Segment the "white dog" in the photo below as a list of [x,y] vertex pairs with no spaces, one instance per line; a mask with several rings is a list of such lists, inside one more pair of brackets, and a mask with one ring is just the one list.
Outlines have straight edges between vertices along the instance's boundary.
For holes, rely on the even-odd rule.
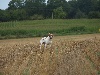
[[49,33],[47,37],[43,37],[40,41],[40,50],[43,43],[45,47],[46,50],[46,46],[50,44],[50,48],[52,43],[51,39],[53,38],[53,34]]

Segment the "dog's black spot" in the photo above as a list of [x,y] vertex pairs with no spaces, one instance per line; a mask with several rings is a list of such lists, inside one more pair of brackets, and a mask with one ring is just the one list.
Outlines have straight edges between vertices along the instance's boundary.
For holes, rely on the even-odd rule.
[[41,43],[44,44],[45,44],[45,42]]

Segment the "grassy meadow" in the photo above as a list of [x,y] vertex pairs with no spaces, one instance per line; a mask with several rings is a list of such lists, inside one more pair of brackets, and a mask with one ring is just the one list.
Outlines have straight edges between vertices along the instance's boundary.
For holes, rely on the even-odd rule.
[[21,21],[5,22],[0,22],[0,39],[15,38],[29,37],[33,37],[46,36],[44,35],[50,32],[56,35],[66,35],[81,34],[86,34],[95,33],[99,33],[100,25],[100,19],[46,19],[44,20],[31,20]]

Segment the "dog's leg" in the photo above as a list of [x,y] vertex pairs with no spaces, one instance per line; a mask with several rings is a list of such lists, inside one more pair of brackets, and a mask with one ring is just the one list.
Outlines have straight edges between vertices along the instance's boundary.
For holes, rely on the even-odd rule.
[[47,45],[48,44],[45,44],[45,50]]
[[43,44],[40,44],[40,50],[42,45]]

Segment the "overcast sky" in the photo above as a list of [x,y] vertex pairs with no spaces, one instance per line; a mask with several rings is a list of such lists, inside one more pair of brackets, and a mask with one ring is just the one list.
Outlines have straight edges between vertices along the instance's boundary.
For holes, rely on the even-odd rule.
[[[8,8],[8,3],[12,0],[0,0],[0,9],[4,9]],[[67,0],[67,1],[68,1],[69,0]]]

